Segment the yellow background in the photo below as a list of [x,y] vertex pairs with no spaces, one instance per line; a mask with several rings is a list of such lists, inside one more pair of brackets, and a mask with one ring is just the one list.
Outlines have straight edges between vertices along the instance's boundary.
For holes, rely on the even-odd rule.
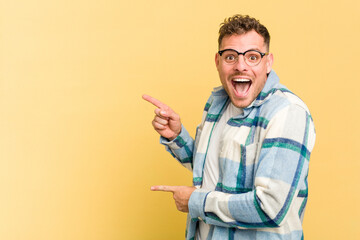
[[116,239],[175,240],[184,238],[185,214],[176,211],[171,194],[149,192],[150,185],[158,184],[191,185],[191,173],[177,163],[158,143],[158,136],[151,128],[154,107],[140,99],[144,92],[165,102],[180,114],[192,136],[200,120],[204,104],[212,88],[220,84],[214,64],[218,28],[223,19],[236,13],[249,14],[257,18],[268,27],[272,38],[270,48],[275,57],[274,69],[283,83],[304,100],[310,109],[316,125],[317,141],[311,160],[309,180],[310,192],[304,223],[305,239],[356,239],[360,236],[359,145],[359,107],[360,3],[356,0],[330,1],[276,1],[220,1],[190,0],[182,1],[160,0],[97,0],[2,0],[1,4],[0,47],[0,239],[5,240]]

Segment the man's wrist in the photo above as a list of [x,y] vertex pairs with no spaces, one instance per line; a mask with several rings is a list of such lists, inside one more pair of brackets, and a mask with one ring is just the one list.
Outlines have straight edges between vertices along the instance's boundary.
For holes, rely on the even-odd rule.
[[188,205],[189,209],[189,213],[192,219],[205,220],[205,211],[206,197],[211,192],[203,189],[198,189],[194,191],[193,191],[190,197]]
[[175,135],[170,138],[167,138],[170,142],[174,140],[180,135],[181,131],[181,128],[179,132],[174,134]]

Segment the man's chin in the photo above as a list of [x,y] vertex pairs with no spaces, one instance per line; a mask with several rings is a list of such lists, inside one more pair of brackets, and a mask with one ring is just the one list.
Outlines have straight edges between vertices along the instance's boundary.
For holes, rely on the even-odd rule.
[[248,107],[251,103],[252,102],[250,98],[248,97],[241,99],[237,98],[233,96],[232,98],[231,96],[231,101],[234,106],[240,108],[244,108]]

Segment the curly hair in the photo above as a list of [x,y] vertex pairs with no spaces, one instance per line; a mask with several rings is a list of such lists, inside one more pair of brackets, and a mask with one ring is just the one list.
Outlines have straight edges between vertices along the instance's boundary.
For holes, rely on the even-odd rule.
[[260,35],[264,38],[264,43],[266,44],[267,50],[269,50],[270,40],[270,35],[266,27],[259,22],[258,20],[247,15],[242,15],[238,14],[224,20],[224,22],[220,24],[218,43],[218,45],[219,49],[222,41],[222,40],[225,36],[230,35],[236,34],[240,35],[248,32],[254,30]]

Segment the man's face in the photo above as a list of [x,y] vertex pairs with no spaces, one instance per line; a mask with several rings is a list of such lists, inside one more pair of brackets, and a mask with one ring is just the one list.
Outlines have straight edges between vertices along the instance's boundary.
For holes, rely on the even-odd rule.
[[[243,55],[239,55],[238,61],[233,65],[225,63],[222,58],[217,52],[215,59],[216,65],[221,82],[232,102],[237,107],[245,108],[250,105],[256,98],[264,87],[267,79],[267,75],[271,70],[273,59],[273,54],[265,55],[257,66],[249,67],[244,61]],[[253,30],[244,34],[240,35],[235,34],[226,36],[222,39],[220,50],[227,49],[233,49],[239,52],[244,52],[248,50],[256,50],[263,53],[267,52],[263,37]]]

